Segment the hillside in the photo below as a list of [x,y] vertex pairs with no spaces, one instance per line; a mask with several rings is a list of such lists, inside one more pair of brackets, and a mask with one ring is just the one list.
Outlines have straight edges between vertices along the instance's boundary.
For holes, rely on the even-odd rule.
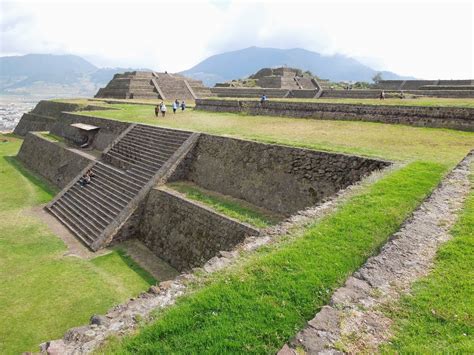
[[74,96],[93,96],[99,88],[105,86],[112,78],[114,74],[120,72],[138,70],[131,68],[99,68],[89,62],[81,57],[73,55],[30,54],[22,56],[18,56],[0,57],[0,94],[7,95],[36,96],[46,98],[59,96],[63,97]]
[[[378,72],[352,58],[341,55],[324,56],[318,53],[299,48],[291,49],[283,49],[250,47],[245,49],[215,55],[208,58],[191,68],[180,73],[190,77],[201,80],[207,85],[213,86],[217,82],[221,82],[245,77],[265,67],[289,66],[311,71],[319,77],[333,81],[371,81],[373,76]],[[385,70],[382,74],[383,79],[410,79]]]

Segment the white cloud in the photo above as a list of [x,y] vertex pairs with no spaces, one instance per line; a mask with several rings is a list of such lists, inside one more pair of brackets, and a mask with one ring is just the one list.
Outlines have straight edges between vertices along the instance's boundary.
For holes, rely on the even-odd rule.
[[473,6],[471,1],[452,2],[454,1],[402,0],[395,2],[294,1],[278,2],[217,1],[162,1],[140,0],[134,2],[114,0],[51,1],[22,1],[8,2],[1,0],[1,54],[50,53],[72,53],[95,59],[94,63],[100,65],[146,67],[160,70],[177,71],[186,69],[210,55],[229,50],[239,49],[253,45],[282,48],[300,47],[328,54],[341,53],[358,58],[368,64],[400,73],[425,78],[473,78]]

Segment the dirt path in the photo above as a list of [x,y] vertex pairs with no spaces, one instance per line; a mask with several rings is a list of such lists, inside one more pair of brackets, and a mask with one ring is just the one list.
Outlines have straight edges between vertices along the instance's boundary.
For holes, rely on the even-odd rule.
[[346,281],[345,285],[336,291],[330,301],[330,305],[324,306],[321,310],[291,342],[280,350],[279,355],[300,354],[302,350],[310,354],[323,353],[327,354],[345,352],[351,353],[366,352],[376,352],[380,344],[387,341],[390,337],[391,320],[379,310],[381,306],[395,301],[402,295],[408,293],[412,283],[429,272],[438,247],[450,238],[449,232],[456,220],[470,189],[469,176],[470,165],[474,160],[474,155],[472,151],[443,181],[426,201],[421,205],[382,249],[377,256],[369,258],[365,265]]

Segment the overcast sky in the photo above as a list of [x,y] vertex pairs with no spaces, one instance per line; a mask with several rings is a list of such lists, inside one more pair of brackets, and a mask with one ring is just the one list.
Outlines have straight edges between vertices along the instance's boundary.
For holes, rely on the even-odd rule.
[[1,56],[34,53],[78,54],[99,66],[143,67],[174,72],[187,69],[211,55],[252,46],[283,48],[303,48],[326,54],[339,53],[354,57],[378,70],[390,70],[403,75],[413,75],[420,78],[474,78],[473,26],[474,8],[472,0],[448,1],[410,0],[386,1],[273,1],[255,2],[231,0],[227,1],[172,1],[146,0],[126,1],[114,0],[10,1],[0,0]]

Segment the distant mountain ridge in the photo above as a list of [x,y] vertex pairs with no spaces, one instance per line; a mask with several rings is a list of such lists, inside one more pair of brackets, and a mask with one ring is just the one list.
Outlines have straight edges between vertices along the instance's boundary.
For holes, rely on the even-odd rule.
[[[246,77],[256,72],[263,67],[272,67],[285,66],[308,70],[319,77],[333,81],[362,81],[371,82],[374,75],[380,71],[375,70],[352,58],[338,54],[329,56],[325,56],[318,53],[299,48],[289,49],[250,47],[244,49],[213,55],[191,68],[180,73],[199,80],[211,86],[218,82],[227,81]],[[381,71],[383,79],[388,80],[398,79],[402,80],[415,78],[401,76],[389,71]]]
[[[129,71],[151,69],[125,68],[99,68],[82,57],[74,55],[30,54],[22,56],[0,57],[0,93],[26,96],[31,95],[39,95],[45,97],[61,97],[80,96],[91,97],[111,80],[114,74]],[[303,49],[283,49],[251,47],[245,49],[213,55],[191,68],[180,73],[202,81],[208,86],[212,86],[216,83],[246,77],[265,67],[288,66],[310,71],[321,78],[336,81],[371,81],[373,76],[378,72],[352,58],[340,55],[326,56]],[[391,72],[382,72],[383,79],[413,79],[409,77],[403,77]]]
[[149,70],[147,69],[121,68],[99,68],[94,65],[80,56],[72,55],[32,54],[28,54],[23,56],[16,56],[0,57],[0,93],[6,94],[23,95],[40,95],[44,94],[45,97],[66,96],[93,96],[99,88],[106,85],[112,78],[115,73],[137,70]]

